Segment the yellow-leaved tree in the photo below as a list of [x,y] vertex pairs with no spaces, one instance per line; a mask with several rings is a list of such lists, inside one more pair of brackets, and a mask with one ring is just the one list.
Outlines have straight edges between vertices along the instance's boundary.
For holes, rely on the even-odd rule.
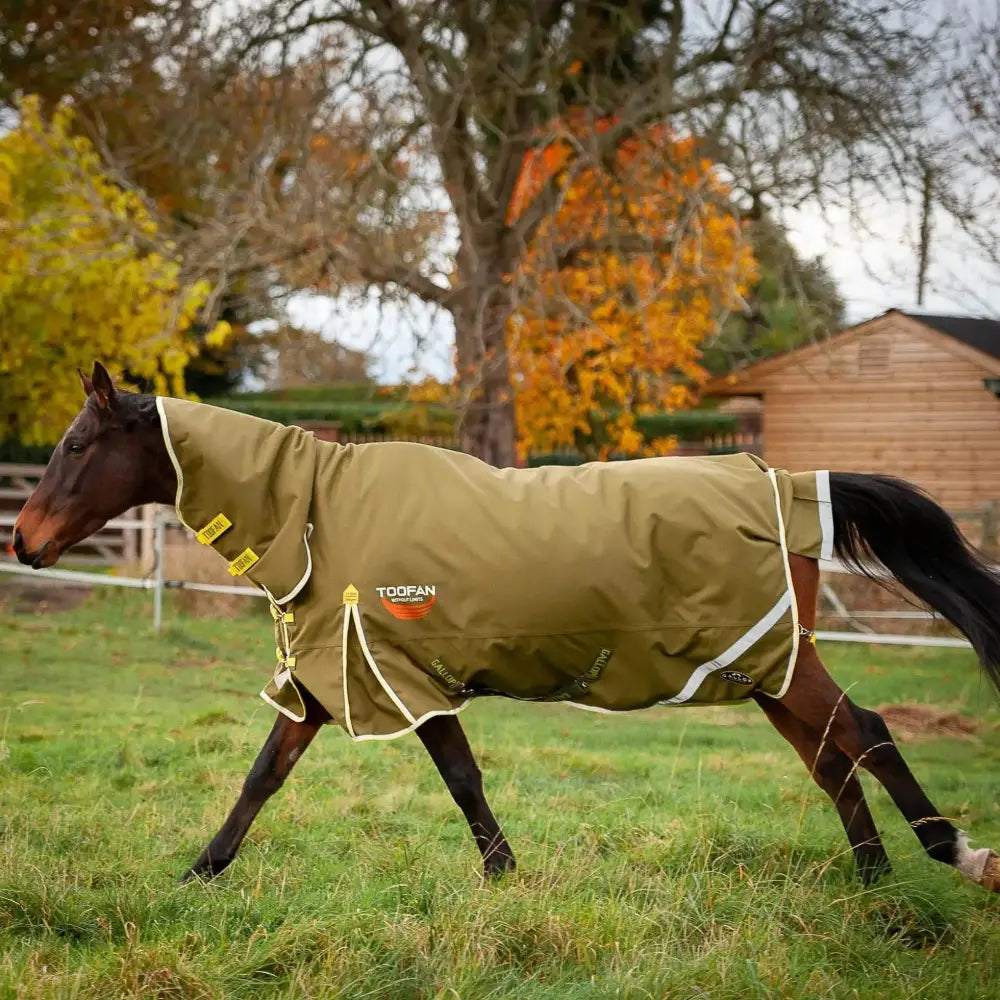
[[[199,344],[185,333],[200,314],[210,290],[206,283],[182,281],[181,262],[136,193],[119,186],[103,172],[99,156],[87,140],[71,133],[71,109],[59,106],[49,121],[42,116],[37,101],[28,99],[20,107],[20,126],[0,138],[0,413],[0,439],[13,438],[27,445],[54,443],[81,404],[76,366],[89,368],[95,358],[107,362],[112,369],[148,380],[157,392],[184,393],[184,368]],[[221,345],[229,334],[226,324],[215,324],[204,337],[209,344]]]
[[588,123],[583,118],[561,125],[563,137],[527,153],[508,216],[515,219],[542,187],[555,181],[562,187],[558,210],[541,224],[512,280],[519,305],[508,323],[508,344],[514,380],[519,451],[523,454],[573,449],[590,458],[669,452],[671,439],[646,440],[636,427],[636,416],[690,406],[707,374],[700,364],[700,346],[716,332],[727,312],[737,307],[755,276],[755,261],[722,181],[691,139],[676,138],[663,126],[628,133],[606,166],[572,173],[575,147],[587,142],[588,130],[605,131],[619,126],[611,117]]

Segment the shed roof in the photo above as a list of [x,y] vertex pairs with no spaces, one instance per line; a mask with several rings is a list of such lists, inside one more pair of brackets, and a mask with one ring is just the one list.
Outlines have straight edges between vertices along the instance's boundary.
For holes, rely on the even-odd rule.
[[963,352],[972,360],[978,360],[989,374],[1000,376],[1000,321],[976,318],[912,313],[897,309],[890,309],[876,316],[840,331],[828,339],[806,343],[767,358],[734,369],[728,373],[711,378],[703,388],[705,394],[728,396],[759,393],[759,380],[783,369],[799,360],[803,360],[879,329],[886,320],[893,316],[902,317],[913,324],[922,326],[928,331],[928,335],[952,342],[954,351]]
[[984,353],[988,354],[1000,360],[1000,321],[987,319],[926,314],[906,312],[905,315]]

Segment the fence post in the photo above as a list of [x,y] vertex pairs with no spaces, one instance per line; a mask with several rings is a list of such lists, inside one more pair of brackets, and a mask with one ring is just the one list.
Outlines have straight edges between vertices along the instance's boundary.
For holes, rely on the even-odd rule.
[[[133,570],[138,554],[138,533],[139,529],[130,527],[122,530],[122,559],[126,566]],[[136,519],[139,515],[139,508],[131,508],[125,512],[124,516],[130,520]]]
[[140,573],[145,574],[152,570],[155,558],[154,549],[155,543],[154,539],[156,518],[158,508],[157,504],[147,504],[140,507],[141,517],[143,523],[140,529],[139,563]]
[[161,630],[162,620],[162,607],[164,582],[165,519],[161,511],[157,509],[155,515],[154,546],[154,593],[153,626],[154,633],[158,634]]

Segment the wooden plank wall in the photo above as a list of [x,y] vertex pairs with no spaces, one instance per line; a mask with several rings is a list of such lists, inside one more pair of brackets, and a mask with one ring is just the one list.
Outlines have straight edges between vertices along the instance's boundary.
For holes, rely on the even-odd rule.
[[789,365],[761,380],[764,391],[764,451],[769,464],[798,471],[816,468],[892,474],[919,483],[949,509],[966,509],[1000,498],[1000,402],[983,386],[984,370],[962,352],[949,351],[942,335],[926,334],[903,317],[889,316],[865,335],[796,365]]

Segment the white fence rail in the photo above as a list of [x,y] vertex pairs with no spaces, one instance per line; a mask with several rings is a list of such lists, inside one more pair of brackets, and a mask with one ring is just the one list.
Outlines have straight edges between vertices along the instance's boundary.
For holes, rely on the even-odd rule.
[[166,579],[164,572],[164,556],[166,530],[168,526],[181,527],[180,523],[171,515],[157,509],[152,522],[153,530],[153,563],[151,573],[143,577],[129,577],[86,571],[58,569],[33,569],[18,563],[0,562],[0,572],[30,577],[33,582],[50,582],[78,586],[109,586],[153,591],[153,629],[158,633],[162,626],[163,593],[167,590],[183,590],[254,597],[264,597],[263,592],[253,587],[215,584],[176,579]]

